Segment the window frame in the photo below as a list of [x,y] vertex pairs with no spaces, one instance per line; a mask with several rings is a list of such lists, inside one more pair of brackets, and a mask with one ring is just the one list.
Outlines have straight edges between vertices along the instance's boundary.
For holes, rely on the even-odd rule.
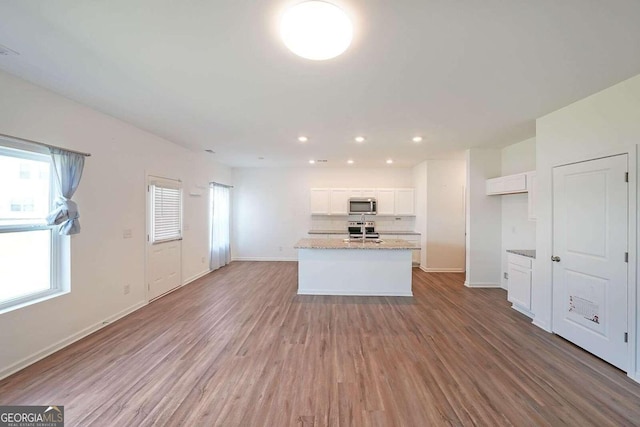
[[[16,233],[48,230],[50,234],[49,261],[49,288],[44,290],[10,299],[4,301],[0,300],[0,314],[67,293],[69,288],[64,286],[64,269],[62,265],[65,254],[65,244],[69,240],[55,232],[58,226],[49,226],[43,221],[34,221],[30,223],[11,225],[0,225],[0,234],[7,233]],[[54,165],[48,153],[40,147],[19,143],[0,137],[0,156],[37,161],[47,161],[49,165],[49,212],[54,208],[56,196]]]
[[[150,176],[149,188],[150,218],[150,227],[149,231],[150,243],[153,245],[182,240],[184,232],[183,226],[184,208],[184,195],[181,181],[177,180],[173,180],[166,178],[152,177]],[[155,230],[156,221],[155,196],[155,188],[158,188],[174,190],[178,192],[178,198],[179,202],[178,211],[179,218],[178,231],[178,235],[172,237],[160,239],[157,238]]]

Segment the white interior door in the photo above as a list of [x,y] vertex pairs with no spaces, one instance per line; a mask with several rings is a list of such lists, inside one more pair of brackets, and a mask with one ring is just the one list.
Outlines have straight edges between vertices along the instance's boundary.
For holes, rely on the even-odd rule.
[[147,273],[148,299],[152,300],[180,286],[181,282],[181,251],[182,229],[182,190],[180,181],[154,177],[149,176],[147,188],[148,223],[146,269]]
[[553,303],[553,331],[563,337],[623,370],[627,370],[628,358],[626,338],[627,326],[627,296],[628,266],[626,259],[628,232],[628,185],[625,178],[628,161],[626,154],[553,168]]

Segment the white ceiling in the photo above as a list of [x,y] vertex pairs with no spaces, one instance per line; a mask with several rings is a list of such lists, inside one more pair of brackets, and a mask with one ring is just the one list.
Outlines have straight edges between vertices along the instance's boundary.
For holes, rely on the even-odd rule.
[[[519,1],[491,0],[336,0],[355,21],[355,41],[343,55],[323,63],[302,59],[289,52],[278,38],[276,25],[279,13],[290,0],[121,0],[99,1],[77,0],[0,0],[0,44],[20,52],[20,56],[0,56],[0,68],[192,149],[214,149],[216,159],[232,166],[305,166],[310,158],[329,160],[328,166],[343,166],[349,157],[359,166],[383,166],[386,158],[394,158],[394,166],[408,167],[428,158],[444,157],[469,146],[510,144],[535,135],[535,118],[640,73],[640,0],[541,0]],[[368,140],[359,146],[352,139],[363,134]],[[421,144],[412,143],[411,137],[419,134],[425,138]],[[298,143],[298,135],[309,135],[309,143]]]

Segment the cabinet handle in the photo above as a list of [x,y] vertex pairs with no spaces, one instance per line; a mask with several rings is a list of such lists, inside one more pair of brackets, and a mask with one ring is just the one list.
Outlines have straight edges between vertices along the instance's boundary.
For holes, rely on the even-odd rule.
[[554,262],[560,262],[561,260],[562,259],[558,256],[551,256],[551,260]]

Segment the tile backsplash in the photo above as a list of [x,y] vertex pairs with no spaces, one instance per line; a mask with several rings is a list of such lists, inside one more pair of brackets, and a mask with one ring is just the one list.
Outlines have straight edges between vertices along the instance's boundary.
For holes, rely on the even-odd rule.
[[[415,217],[383,217],[367,216],[367,221],[374,221],[376,226],[376,231],[414,231],[415,227]],[[312,230],[346,230],[348,221],[357,221],[361,218],[357,216],[350,216],[347,220],[345,217],[337,218],[331,218],[315,216],[312,216]]]

